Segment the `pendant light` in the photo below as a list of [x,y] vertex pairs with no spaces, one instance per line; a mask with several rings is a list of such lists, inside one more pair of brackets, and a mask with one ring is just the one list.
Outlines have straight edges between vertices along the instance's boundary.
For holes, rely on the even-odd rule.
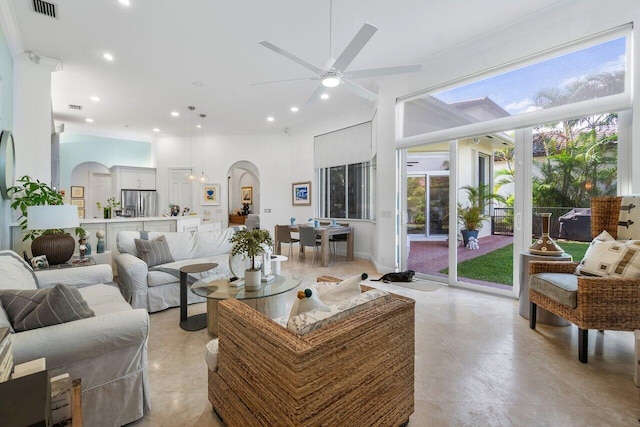
[[201,146],[202,150],[201,155],[201,164],[202,168],[201,171],[201,175],[199,178],[200,183],[202,184],[207,183],[208,179],[207,175],[205,175],[204,170],[204,128],[203,124],[204,122],[204,118],[207,116],[204,114],[200,114],[201,122],[201,133],[202,139]]
[[188,182],[195,182],[196,177],[193,171],[193,116],[195,108],[194,106],[189,106],[187,107],[190,112],[190,152],[191,158],[190,171],[184,174],[184,179]]

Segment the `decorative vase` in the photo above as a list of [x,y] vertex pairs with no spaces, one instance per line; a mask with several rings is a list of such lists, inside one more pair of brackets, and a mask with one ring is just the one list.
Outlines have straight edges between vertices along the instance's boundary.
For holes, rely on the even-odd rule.
[[256,270],[251,270],[249,269],[245,271],[245,290],[250,291],[255,291],[260,290],[261,286],[261,282],[262,272],[260,269]]
[[463,239],[463,243],[464,247],[466,247],[469,241],[469,237],[473,237],[477,239],[479,231],[477,230],[461,230],[461,232]]
[[97,253],[104,253],[105,249],[105,242],[104,240],[105,234],[103,230],[99,230],[96,232],[96,236],[98,240],[96,249]]
[[111,219],[111,208],[109,207],[105,207],[103,210],[103,215],[104,219]]
[[541,213],[542,229],[542,236],[529,247],[529,252],[538,255],[557,256],[563,254],[564,250],[555,243],[549,236],[551,213]]

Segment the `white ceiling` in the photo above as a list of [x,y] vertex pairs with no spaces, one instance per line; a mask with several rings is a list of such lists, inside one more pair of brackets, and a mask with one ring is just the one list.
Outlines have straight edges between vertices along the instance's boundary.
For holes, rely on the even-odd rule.
[[[307,107],[303,106],[319,82],[299,81],[252,87],[251,83],[313,76],[311,72],[257,44],[261,40],[266,40],[321,67],[329,57],[329,0],[130,0],[131,7],[122,6],[117,0],[54,0],[58,7],[58,20],[33,12],[32,0],[11,0],[23,50],[31,50],[41,56],[61,60],[64,68],[52,75],[52,103],[56,124],[64,123],[67,132],[150,140],[157,136],[151,130],[156,127],[161,129],[160,135],[176,135],[189,133],[188,105],[196,106],[196,114],[205,112],[207,133],[265,133],[304,126],[324,116],[369,106],[368,102],[339,87],[329,90],[331,98]],[[509,0],[334,0],[334,52],[337,56],[365,22],[380,28],[351,65],[350,70],[427,62],[428,57],[562,1],[556,0],[517,1]],[[380,80],[401,77],[384,77],[379,80],[363,79],[357,83],[375,91]],[[116,59],[109,64],[101,56],[108,50]],[[83,105],[83,111],[69,110],[68,104]],[[101,97],[100,104],[89,101],[92,94]],[[295,115],[288,110],[293,104],[301,108]],[[169,115],[174,109],[182,113],[178,119]],[[271,124],[265,120],[268,115],[276,118]],[[88,117],[95,119],[91,125],[83,121]],[[196,81],[204,83],[201,88],[192,84]]]

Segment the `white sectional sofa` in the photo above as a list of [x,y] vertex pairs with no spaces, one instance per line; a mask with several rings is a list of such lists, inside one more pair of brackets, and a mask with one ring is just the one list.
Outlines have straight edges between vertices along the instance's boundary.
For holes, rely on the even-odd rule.
[[[118,283],[122,293],[134,308],[145,308],[151,313],[180,305],[180,287],[179,270],[182,266],[199,263],[212,262],[219,264],[217,268],[194,276],[198,278],[208,278],[215,279],[232,277],[229,267],[229,255],[233,245],[228,241],[241,226],[226,229],[200,232],[158,232],[120,231],[117,238],[117,246],[119,253],[115,257],[118,275]],[[150,267],[141,259],[133,239],[139,239],[152,241],[157,239],[164,235],[174,261]],[[188,291],[188,304],[202,302],[206,300]]]
[[[112,282],[111,267],[105,265],[87,266],[38,272],[38,277],[42,276],[50,282],[43,286],[39,286],[38,278],[29,265],[15,251],[0,251],[0,290],[34,290],[66,281],[68,285],[91,285],[77,287],[82,297],[96,316],[13,333],[12,338],[14,361],[17,364],[44,357],[49,377],[69,372],[71,379],[82,379],[82,402],[84,426],[122,426],[141,418],[150,406],[147,367],[147,344],[149,329],[149,316],[145,310],[134,310],[123,298],[116,286],[96,283]],[[0,302],[0,326],[12,326],[9,317]]]

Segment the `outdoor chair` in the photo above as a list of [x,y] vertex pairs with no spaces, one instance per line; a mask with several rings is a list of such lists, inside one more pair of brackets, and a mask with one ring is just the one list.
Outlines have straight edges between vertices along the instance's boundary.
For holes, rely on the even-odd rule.
[[[577,325],[579,332],[578,336],[579,360],[583,363],[588,363],[588,334],[590,328],[603,332],[605,330],[628,331],[640,329],[640,278],[623,278],[611,276],[602,277],[578,275],[574,273],[579,262],[560,262],[532,261],[529,268],[530,278],[529,290],[530,308],[530,328],[535,330],[536,324],[537,306]],[[598,197],[591,199],[591,234],[594,239],[605,229],[615,240],[618,234],[618,226],[622,197]],[[625,242],[619,242],[622,247]]]

